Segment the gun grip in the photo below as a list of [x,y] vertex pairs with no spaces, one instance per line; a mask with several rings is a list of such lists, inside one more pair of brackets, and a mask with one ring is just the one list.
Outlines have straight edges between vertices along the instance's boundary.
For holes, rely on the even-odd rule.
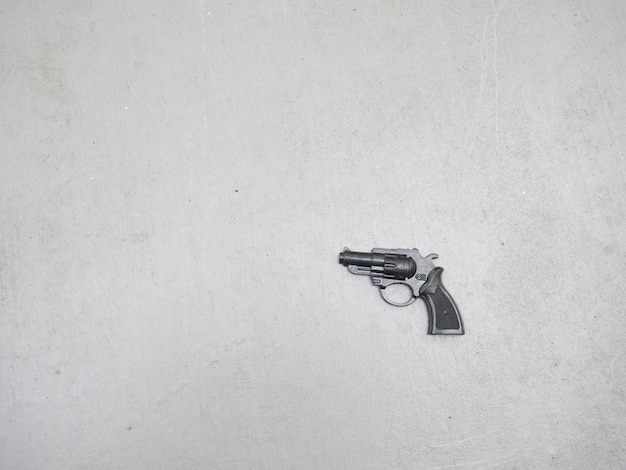
[[447,334],[464,335],[464,330],[462,320],[458,308],[450,295],[442,283],[441,279],[443,268],[437,267],[430,272],[426,281],[420,289],[420,297],[424,299],[427,307],[429,318],[429,334]]

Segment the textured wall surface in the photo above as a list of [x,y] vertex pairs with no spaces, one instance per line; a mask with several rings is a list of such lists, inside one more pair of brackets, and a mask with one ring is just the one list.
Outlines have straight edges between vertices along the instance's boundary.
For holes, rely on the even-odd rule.
[[[0,468],[433,469],[626,468],[625,324],[626,230],[626,4],[620,2],[512,0],[456,2],[401,1],[150,1],[0,0]],[[428,337],[424,303],[401,309],[385,304],[367,278],[350,275],[336,260],[344,244],[353,249],[418,246],[424,253],[439,252],[445,283],[461,308],[467,331],[464,337]]]

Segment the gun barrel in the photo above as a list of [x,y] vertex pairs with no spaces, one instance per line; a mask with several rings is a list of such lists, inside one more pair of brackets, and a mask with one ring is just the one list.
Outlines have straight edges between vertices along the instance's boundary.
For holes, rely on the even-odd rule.
[[[362,252],[355,252],[346,250],[339,254],[339,263],[345,266],[352,265],[362,266],[366,267],[370,267],[377,264],[373,257],[372,253]],[[384,258],[384,257],[378,254],[378,258]],[[378,260],[379,262],[383,260]]]

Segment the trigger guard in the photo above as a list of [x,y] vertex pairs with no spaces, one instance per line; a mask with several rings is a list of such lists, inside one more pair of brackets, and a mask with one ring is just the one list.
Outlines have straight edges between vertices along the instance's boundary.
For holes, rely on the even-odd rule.
[[[404,283],[400,282],[396,282],[388,284],[384,287],[380,287],[380,293],[384,301],[391,305],[395,306],[400,307],[408,306],[415,302],[418,297],[414,292],[411,287]],[[392,300],[385,296],[385,288],[396,284],[404,285],[410,288],[412,292],[412,296],[405,302],[396,302]]]

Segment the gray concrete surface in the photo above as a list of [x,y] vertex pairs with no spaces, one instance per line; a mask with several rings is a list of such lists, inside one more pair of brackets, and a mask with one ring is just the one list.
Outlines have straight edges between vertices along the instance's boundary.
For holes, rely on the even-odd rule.
[[[0,467],[4,469],[142,468],[307,469],[617,469],[626,467],[625,347],[626,203],[626,3],[605,1],[472,1],[468,2],[348,1],[8,1],[0,2],[1,153],[0,194]],[[335,258],[344,245],[363,251],[375,246],[414,247],[439,253],[446,284],[461,308],[468,333],[463,337],[428,337],[424,304],[402,309],[384,304],[366,278],[350,276]]]

